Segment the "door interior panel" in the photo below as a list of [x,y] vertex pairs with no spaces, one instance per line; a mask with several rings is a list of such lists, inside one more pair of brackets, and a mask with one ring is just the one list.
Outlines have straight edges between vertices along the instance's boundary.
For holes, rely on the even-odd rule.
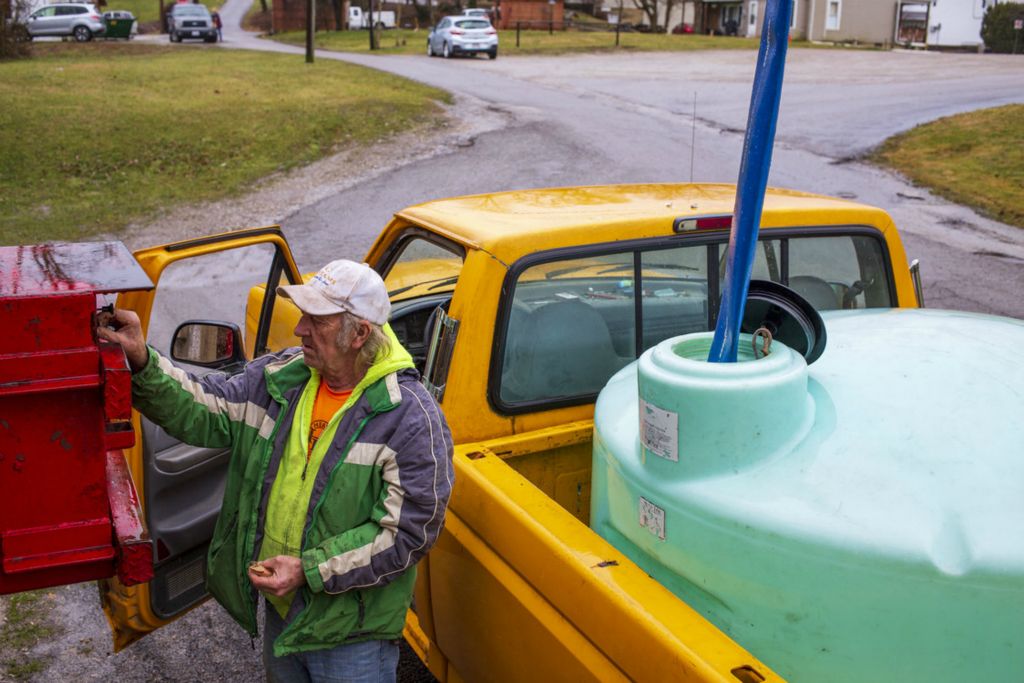
[[153,610],[162,615],[172,615],[205,597],[205,551],[221,506],[229,457],[229,450],[194,447],[173,439],[161,428],[143,418],[143,434],[146,492],[149,503],[146,510],[147,523],[155,548],[155,577],[151,596]]

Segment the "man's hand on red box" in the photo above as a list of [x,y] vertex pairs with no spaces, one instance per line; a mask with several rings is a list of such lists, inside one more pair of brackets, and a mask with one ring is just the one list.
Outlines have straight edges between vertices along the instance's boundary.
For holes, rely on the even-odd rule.
[[148,351],[141,327],[140,319],[134,311],[117,309],[111,312],[103,311],[97,313],[95,317],[96,325],[95,332],[98,339],[120,344],[124,351],[129,364],[133,372],[137,372],[145,366],[148,360]]

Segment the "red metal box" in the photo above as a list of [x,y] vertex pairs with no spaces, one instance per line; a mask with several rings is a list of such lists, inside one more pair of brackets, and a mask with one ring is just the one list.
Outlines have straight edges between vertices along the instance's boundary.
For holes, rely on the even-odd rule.
[[[117,570],[128,542],[137,567],[140,552],[151,554],[141,528],[141,516],[122,506],[139,504],[120,450],[135,443],[131,425],[130,372],[120,347],[95,341],[91,324],[99,294],[152,288],[151,281],[125,247],[118,242],[0,247],[0,320],[4,332],[0,337],[0,594],[112,576]],[[136,529],[114,523],[127,512]]]

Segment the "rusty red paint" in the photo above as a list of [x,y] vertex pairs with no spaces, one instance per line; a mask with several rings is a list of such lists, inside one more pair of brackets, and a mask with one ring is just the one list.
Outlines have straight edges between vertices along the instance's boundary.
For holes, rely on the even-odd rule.
[[129,469],[120,450],[108,451],[106,471],[107,491],[114,527],[114,533],[118,554],[117,575],[122,584],[130,586],[151,580],[153,575],[153,551],[149,536],[144,526],[141,506]]
[[88,291],[97,293],[151,289],[152,283],[127,248],[120,241],[47,244],[40,245],[0,247],[0,299],[38,295],[52,295]]
[[98,293],[149,286],[149,279],[133,259],[134,270],[126,266],[123,256],[131,256],[121,244],[103,243],[90,245],[44,245],[37,247],[0,247],[0,319],[5,327],[0,339],[0,495],[0,594],[112,576],[116,569],[132,582],[148,580],[146,554],[150,542],[127,519],[141,525],[135,491],[129,476],[108,477],[109,449],[128,447],[135,442],[131,424],[130,373],[120,347],[95,342],[91,329]]

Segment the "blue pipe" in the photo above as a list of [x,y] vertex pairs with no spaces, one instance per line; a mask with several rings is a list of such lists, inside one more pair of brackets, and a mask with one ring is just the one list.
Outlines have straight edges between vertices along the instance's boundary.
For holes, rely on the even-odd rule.
[[765,17],[750,105],[733,218],[727,252],[726,270],[717,325],[708,358],[708,362],[736,362],[739,336],[756,248],[761,214],[770,166],[781,94],[793,0],[767,0]]

